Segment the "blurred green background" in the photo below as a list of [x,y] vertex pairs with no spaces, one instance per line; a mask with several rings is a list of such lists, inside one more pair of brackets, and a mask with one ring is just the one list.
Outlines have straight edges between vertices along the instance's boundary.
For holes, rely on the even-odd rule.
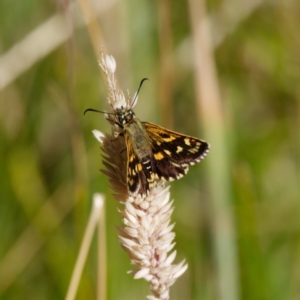
[[[119,87],[134,94],[142,77],[151,79],[143,85],[135,111],[139,118],[212,142],[215,138],[207,135],[205,120],[197,113],[190,8],[191,1],[99,0],[92,4],[97,21],[88,27],[81,23],[89,2],[80,7],[76,1],[71,14],[68,9],[69,1],[44,1],[30,0],[16,2],[1,0],[0,5],[0,205],[0,299],[64,299],[90,211],[93,192],[106,194],[108,299],[144,299],[150,293],[146,282],[134,279],[125,272],[131,269],[128,255],[120,248],[115,227],[121,225],[120,205],[112,198],[107,179],[99,170],[102,166],[100,146],[91,133],[94,128],[107,133],[111,128],[102,115],[92,114],[82,115],[85,108],[108,110],[105,80],[98,64],[100,45],[116,58]],[[175,222],[177,262],[185,258],[190,267],[171,289],[171,299],[255,299],[300,299],[300,191],[299,187],[300,109],[300,2],[296,0],[278,1],[213,1],[207,1],[207,16],[212,22],[212,36],[217,76],[222,102],[221,107],[224,144],[220,147],[213,147],[207,159],[191,169],[186,177],[172,184],[171,195],[175,200],[175,210],[171,219]],[[97,278],[96,274],[97,248],[94,242],[85,268],[76,299],[96,299]],[[213,163],[219,156],[226,159],[225,169],[220,165],[220,177],[227,192],[224,197],[226,219],[232,229],[223,233],[215,229],[215,223],[222,222],[215,213],[218,203],[213,178],[218,175],[218,169],[212,169]],[[221,261],[223,250],[215,233],[229,239],[233,264]],[[232,278],[231,285],[219,290],[225,270],[225,276]]]

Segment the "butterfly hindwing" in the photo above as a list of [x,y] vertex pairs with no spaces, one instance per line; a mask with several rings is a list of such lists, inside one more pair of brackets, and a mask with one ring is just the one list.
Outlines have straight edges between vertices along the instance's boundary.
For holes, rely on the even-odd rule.
[[155,163],[151,155],[143,157],[144,158],[139,158],[134,151],[132,146],[132,142],[129,138],[129,135],[125,133],[125,139],[127,150],[127,179],[128,189],[130,194],[135,195],[136,193],[141,194],[146,194],[152,187],[156,185],[158,177],[155,171]]

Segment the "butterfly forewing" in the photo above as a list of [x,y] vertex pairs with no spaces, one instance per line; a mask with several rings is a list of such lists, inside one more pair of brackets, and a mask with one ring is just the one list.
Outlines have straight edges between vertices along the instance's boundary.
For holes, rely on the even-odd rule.
[[144,125],[151,141],[153,157],[155,161],[156,172],[157,172],[159,179],[167,181],[172,181],[180,178],[186,174],[189,166],[199,162],[205,157],[209,150],[209,144],[199,139],[178,133],[161,127],[154,124],[145,122]]

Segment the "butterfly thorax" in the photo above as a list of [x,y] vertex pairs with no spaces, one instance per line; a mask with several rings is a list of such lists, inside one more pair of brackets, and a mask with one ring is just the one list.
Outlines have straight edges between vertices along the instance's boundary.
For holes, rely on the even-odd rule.
[[139,160],[143,160],[143,158],[150,156],[152,153],[151,148],[151,144],[144,126],[141,121],[135,118],[135,114],[131,109],[127,109],[121,108],[117,113],[118,122],[123,127],[125,134],[125,140],[129,139],[134,152],[139,159]]

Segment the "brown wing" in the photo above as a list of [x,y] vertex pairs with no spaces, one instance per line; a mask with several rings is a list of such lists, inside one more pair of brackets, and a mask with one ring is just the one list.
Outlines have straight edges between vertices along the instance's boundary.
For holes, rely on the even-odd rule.
[[187,173],[189,166],[199,162],[206,156],[209,150],[209,144],[202,140],[175,132],[156,125],[151,123],[143,122],[151,142],[153,155],[152,159],[155,165],[155,170],[160,180],[171,181],[179,179]]

